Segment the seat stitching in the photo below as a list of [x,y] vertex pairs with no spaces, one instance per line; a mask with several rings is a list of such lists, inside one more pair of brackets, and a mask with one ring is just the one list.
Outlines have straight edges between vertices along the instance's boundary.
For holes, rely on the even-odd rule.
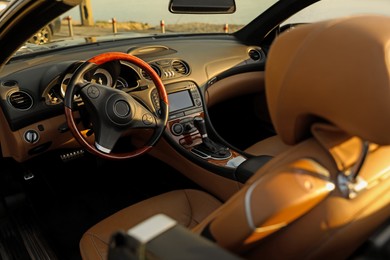
[[99,240],[108,246],[108,243],[107,243],[103,240],[94,234],[92,233],[87,233],[87,235],[91,236],[92,243],[94,247],[98,253],[101,259],[104,259],[102,255],[102,254],[98,248],[96,244],[95,239]]
[[191,203],[186,190],[183,190],[185,195],[188,202],[188,203],[190,210],[190,215],[189,224],[188,222],[186,226],[189,227],[191,223],[191,222],[193,219],[193,211]]

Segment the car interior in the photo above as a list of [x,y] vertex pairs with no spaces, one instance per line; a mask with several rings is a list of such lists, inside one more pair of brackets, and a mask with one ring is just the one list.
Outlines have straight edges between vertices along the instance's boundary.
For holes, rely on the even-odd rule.
[[[75,0],[49,1],[15,0],[0,15],[0,42],[4,42],[0,56],[0,141],[1,151],[0,256],[5,259],[336,259],[390,259],[390,175],[388,157],[390,153],[389,60],[390,16],[374,14],[361,14],[309,22],[286,22],[293,14],[327,0],[271,1],[268,8],[245,26],[232,33],[153,34],[140,36],[113,35],[113,39],[91,36],[69,45],[53,42],[52,47],[26,45],[26,41],[40,28],[84,2]],[[168,10],[173,13],[197,14],[234,13],[239,6],[232,0],[207,1],[169,0]]]

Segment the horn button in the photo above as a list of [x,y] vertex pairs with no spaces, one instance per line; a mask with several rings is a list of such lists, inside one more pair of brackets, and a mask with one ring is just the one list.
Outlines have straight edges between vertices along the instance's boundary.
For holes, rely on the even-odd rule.
[[113,122],[121,125],[125,125],[131,122],[132,118],[132,107],[129,102],[119,95],[114,95],[108,100],[107,105],[107,114],[111,121],[113,121]]
[[120,100],[116,102],[114,106],[114,113],[119,117],[123,118],[128,116],[131,110],[129,105],[126,101],[122,100]]

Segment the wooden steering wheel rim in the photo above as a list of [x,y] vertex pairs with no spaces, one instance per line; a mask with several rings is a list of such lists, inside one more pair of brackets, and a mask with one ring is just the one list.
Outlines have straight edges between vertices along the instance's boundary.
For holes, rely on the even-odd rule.
[[94,67],[98,66],[110,61],[119,60],[127,61],[139,67],[147,73],[149,74],[158,91],[161,107],[161,115],[160,117],[163,124],[158,133],[153,136],[154,140],[150,143],[155,143],[161,136],[167,123],[168,115],[168,97],[164,86],[158,74],[144,61],[132,55],[119,52],[111,52],[98,55],[84,62],[75,72],[70,80],[66,91],[64,100],[66,121],[71,132],[77,141],[88,151],[93,154],[106,159],[116,160],[121,159],[127,159],[135,157],[145,153],[152,149],[153,145],[148,145],[138,148],[133,151],[124,153],[105,153],[99,150],[88,142],[78,129],[75,122],[73,114],[73,98],[78,80],[83,76],[85,72]]

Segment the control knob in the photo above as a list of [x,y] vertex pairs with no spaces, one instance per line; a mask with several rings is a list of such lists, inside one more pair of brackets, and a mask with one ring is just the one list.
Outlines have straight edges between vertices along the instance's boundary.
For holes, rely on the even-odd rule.
[[177,136],[183,134],[184,132],[184,127],[183,125],[179,123],[176,123],[172,125],[171,130],[173,134]]
[[39,137],[38,133],[34,130],[29,130],[25,132],[24,137],[25,141],[29,143],[34,143],[38,141]]

